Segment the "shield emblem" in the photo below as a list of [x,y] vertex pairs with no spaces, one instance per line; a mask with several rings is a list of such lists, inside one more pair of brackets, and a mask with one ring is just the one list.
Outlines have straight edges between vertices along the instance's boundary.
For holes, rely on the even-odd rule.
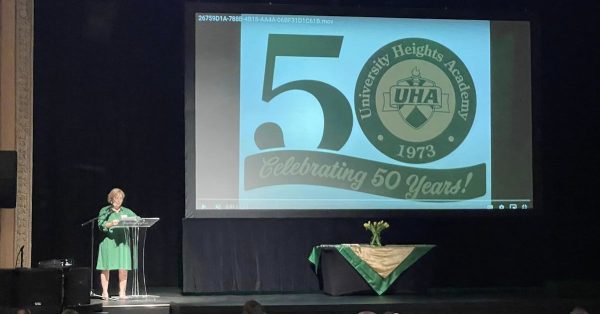
[[413,76],[409,78],[398,80],[396,84],[390,87],[390,93],[384,93],[384,106],[383,111],[396,111],[408,125],[415,129],[423,127],[431,118],[436,110],[442,107],[442,92],[441,88],[436,86],[435,82],[421,77],[419,72],[413,71]]

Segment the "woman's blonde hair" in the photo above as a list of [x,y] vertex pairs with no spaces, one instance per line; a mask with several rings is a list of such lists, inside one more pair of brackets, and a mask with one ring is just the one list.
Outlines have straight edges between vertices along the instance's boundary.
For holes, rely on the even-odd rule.
[[121,195],[123,199],[125,198],[125,194],[122,189],[117,188],[113,188],[109,193],[107,197],[107,200],[109,204],[112,204],[113,199],[118,195]]

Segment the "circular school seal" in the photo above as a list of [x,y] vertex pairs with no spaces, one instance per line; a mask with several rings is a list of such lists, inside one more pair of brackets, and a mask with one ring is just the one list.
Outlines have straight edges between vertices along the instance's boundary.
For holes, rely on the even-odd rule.
[[474,83],[468,69],[458,56],[446,47],[434,41],[421,38],[406,38],[389,43],[374,53],[362,68],[357,81],[355,93],[355,109],[358,120],[363,132],[369,140],[379,151],[396,160],[408,163],[426,163],[441,159],[456,149],[463,141],[469,132],[474,120],[476,109],[476,96]]

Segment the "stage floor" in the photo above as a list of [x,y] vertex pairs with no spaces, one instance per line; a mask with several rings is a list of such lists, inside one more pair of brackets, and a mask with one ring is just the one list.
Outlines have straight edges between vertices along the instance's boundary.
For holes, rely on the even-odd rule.
[[386,312],[407,314],[418,313],[459,313],[463,314],[474,313],[511,313],[568,314],[576,306],[584,308],[590,313],[600,313],[600,299],[598,295],[590,296],[556,296],[537,289],[438,290],[432,290],[428,294],[412,295],[389,295],[331,296],[317,293],[297,294],[252,294],[222,295],[183,295],[179,288],[150,288],[148,294],[158,296],[154,298],[149,298],[142,300],[113,300],[105,301],[93,299],[91,303],[102,303],[104,312],[113,313],[223,313],[241,313],[243,304],[248,300],[253,299],[261,303],[269,314],[280,313],[358,313],[362,311],[370,311],[380,314]]

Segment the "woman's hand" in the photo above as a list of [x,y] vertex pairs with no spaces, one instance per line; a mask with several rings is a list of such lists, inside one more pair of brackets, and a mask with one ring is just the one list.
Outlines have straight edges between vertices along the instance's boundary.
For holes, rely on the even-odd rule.
[[107,228],[111,228],[119,223],[119,220],[115,220],[117,219],[113,220],[109,222],[108,222],[105,224]]

